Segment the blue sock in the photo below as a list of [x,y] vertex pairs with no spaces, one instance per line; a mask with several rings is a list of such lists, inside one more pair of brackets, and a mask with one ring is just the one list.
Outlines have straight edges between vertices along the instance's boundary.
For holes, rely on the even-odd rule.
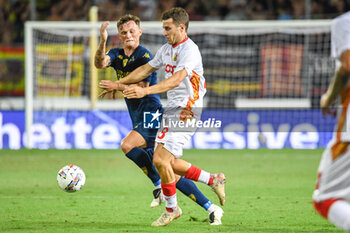
[[184,194],[190,198],[205,209],[206,211],[212,204],[212,202],[207,199],[204,195],[197,187],[194,183],[194,182],[188,179],[181,177],[177,183],[176,184],[176,188],[182,192]]
[[154,186],[160,186],[161,184],[161,180],[158,172],[153,163],[153,159],[154,149],[152,148],[148,148],[144,150],[147,152],[147,161],[148,159],[147,163],[152,164],[152,170],[154,170],[158,176],[156,177],[159,177],[158,181],[154,182],[153,181]]
[[142,169],[144,173],[148,176],[155,186],[159,183],[160,185],[160,178],[159,174],[153,164],[152,160],[150,160],[149,155],[144,149],[137,147],[135,147],[127,153],[126,156],[134,162],[138,167]]

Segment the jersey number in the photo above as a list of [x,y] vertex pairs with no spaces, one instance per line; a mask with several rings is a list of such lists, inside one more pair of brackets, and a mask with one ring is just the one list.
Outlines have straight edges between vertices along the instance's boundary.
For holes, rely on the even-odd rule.
[[163,139],[165,137],[165,133],[169,132],[168,131],[168,127],[164,127],[161,132],[157,138],[159,139]]

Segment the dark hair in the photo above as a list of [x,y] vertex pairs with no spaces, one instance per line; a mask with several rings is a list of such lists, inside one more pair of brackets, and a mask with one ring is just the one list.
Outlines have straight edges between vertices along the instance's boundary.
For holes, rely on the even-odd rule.
[[179,7],[175,7],[162,13],[161,19],[164,20],[166,20],[172,18],[174,23],[177,25],[184,24],[186,28],[186,32],[187,31],[189,24],[189,16],[185,9]]
[[140,18],[136,16],[129,14],[125,14],[127,15],[123,15],[117,22],[117,26],[119,30],[119,27],[126,23],[130,21],[134,21],[140,28]]

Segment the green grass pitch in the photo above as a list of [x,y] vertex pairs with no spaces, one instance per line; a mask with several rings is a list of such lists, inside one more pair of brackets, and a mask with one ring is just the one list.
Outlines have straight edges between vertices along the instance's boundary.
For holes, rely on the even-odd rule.
[[[22,150],[16,151],[0,150],[0,232],[159,232],[264,232],[268,233],[277,232],[342,232],[314,212],[311,197],[315,185],[316,173],[322,150],[185,150],[183,158],[197,166],[211,172],[223,171],[227,177],[226,192],[227,199],[221,226],[209,226],[207,212],[181,193],[178,193],[178,202],[183,211],[183,216],[165,227],[155,228],[150,226],[153,221],[160,216],[164,206],[152,209],[149,207],[152,197],[153,185],[141,171],[118,150]],[[75,193],[66,193],[58,188],[56,178],[58,170],[63,166],[72,163],[76,164],[85,170],[87,179],[86,184],[82,190]],[[205,184],[196,184],[212,202],[219,204],[217,197]]]

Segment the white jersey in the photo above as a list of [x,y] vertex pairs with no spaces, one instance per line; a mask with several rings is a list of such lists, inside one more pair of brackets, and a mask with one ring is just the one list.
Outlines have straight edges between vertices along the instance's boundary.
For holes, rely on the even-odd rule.
[[350,11],[334,19],[332,23],[331,34],[331,51],[332,57],[339,59],[341,55],[345,50],[349,50],[350,48]]
[[206,92],[205,83],[205,79],[203,76],[203,71],[202,58],[198,47],[188,36],[185,40],[175,46],[168,44],[163,45],[157,52],[154,58],[148,63],[154,68],[158,69],[164,66],[165,70],[165,79],[169,78],[178,71],[185,69],[188,75],[181,83],[179,86],[167,92],[168,103],[166,107],[188,107],[191,109],[194,107],[202,107],[203,103],[203,97]]

